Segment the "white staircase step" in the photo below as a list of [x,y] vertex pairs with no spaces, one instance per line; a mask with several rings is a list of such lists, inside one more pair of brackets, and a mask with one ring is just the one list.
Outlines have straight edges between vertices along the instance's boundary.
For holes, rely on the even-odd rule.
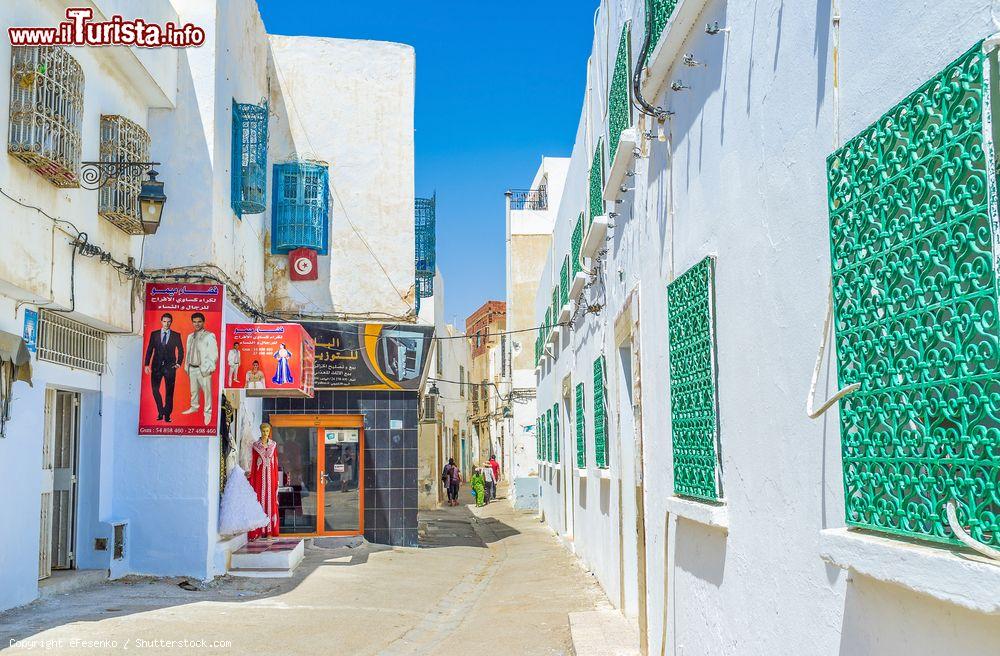
[[238,576],[249,576],[268,577],[289,576],[302,560],[304,556],[304,542],[300,539],[277,538],[253,540],[231,554],[229,573]]

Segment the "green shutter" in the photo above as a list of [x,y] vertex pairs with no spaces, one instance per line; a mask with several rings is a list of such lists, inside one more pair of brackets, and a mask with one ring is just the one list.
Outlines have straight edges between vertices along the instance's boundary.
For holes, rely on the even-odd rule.
[[553,322],[554,324],[558,322],[560,305],[558,305],[559,297],[559,289],[557,285],[552,291],[552,310]]
[[554,463],[559,464],[560,460],[560,447],[559,424],[559,420],[558,416],[559,408],[558,404],[555,404],[552,409],[553,423],[553,459]]
[[621,33],[616,58],[609,90],[608,105],[609,158],[613,165],[622,132],[631,126],[631,98],[630,94],[631,80],[631,65],[630,22],[626,22]]
[[576,405],[575,409],[576,423],[576,437],[577,467],[581,469],[585,469],[587,465],[586,461],[585,434],[585,411],[584,404],[585,392],[583,382],[576,385]]
[[998,242],[995,142],[989,109],[998,107],[988,77],[997,64],[976,44],[827,159],[833,300],[839,386],[861,383],[860,389],[839,402],[847,525],[941,542],[957,543],[946,519],[945,504],[954,499],[959,521],[978,541],[1000,548],[1000,364],[1000,313],[997,282]]
[[609,467],[607,428],[605,382],[605,360],[603,355],[594,360],[594,406],[593,413],[594,421],[595,455],[596,463],[598,468],[605,468]]
[[571,241],[571,256],[572,262],[571,277],[575,277],[576,274],[582,271],[582,265],[580,261],[581,255],[583,236],[583,225],[584,215],[581,211],[573,231]]
[[569,301],[570,271],[570,259],[568,255],[564,259],[563,265],[560,272],[560,307],[567,305]]
[[546,431],[545,456],[546,461],[552,462],[552,425],[551,410],[547,410],[545,417]]
[[707,500],[717,500],[719,496],[717,469],[717,399],[715,381],[713,306],[714,272],[713,260],[707,257],[667,285],[671,414],[675,493]]
[[589,175],[589,223],[596,217],[604,214],[603,194],[604,176],[603,149],[603,141],[599,138],[595,151]]

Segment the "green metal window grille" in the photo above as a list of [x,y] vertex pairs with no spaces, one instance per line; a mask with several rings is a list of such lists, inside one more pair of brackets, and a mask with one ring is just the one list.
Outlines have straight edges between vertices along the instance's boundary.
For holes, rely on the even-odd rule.
[[579,383],[576,387],[575,409],[576,427],[576,463],[578,468],[585,469],[587,465],[586,461],[585,418],[585,409],[584,404],[585,392],[583,383]]
[[324,164],[301,161],[273,165],[272,189],[271,254],[287,253],[296,248],[305,247],[315,250],[320,255],[326,255],[329,230],[329,188],[328,167]]
[[415,198],[415,279],[417,295],[417,300],[433,296],[433,282],[436,265],[436,194],[429,198]]
[[560,306],[563,307],[569,303],[570,270],[570,259],[568,255],[564,259],[563,265],[560,272]]
[[1000,383],[1000,323],[997,275],[998,249],[996,168],[987,57],[977,44],[827,158],[833,295],[839,385],[860,384],[860,389],[839,402],[847,524],[932,541],[957,543],[944,514],[947,501],[955,500],[959,520],[979,542],[1000,547],[1000,411],[997,400]]
[[547,410],[545,416],[545,460],[550,462],[552,458],[552,427],[551,410]]
[[593,370],[594,376],[594,404],[593,413],[594,421],[595,455],[597,468],[607,468],[609,464],[606,407],[605,378],[605,361],[604,356],[600,356],[594,362]]
[[622,132],[631,125],[631,100],[630,96],[631,64],[631,47],[630,22],[626,22],[621,33],[616,58],[609,89],[608,106],[609,157],[612,163],[616,157],[619,143]]
[[589,175],[589,221],[592,222],[595,217],[603,215],[604,211],[603,196],[604,174],[603,149],[603,141],[599,139],[594,155]]
[[668,289],[669,369],[674,477],[674,489],[676,494],[714,501],[720,497],[717,454],[718,432],[717,398],[714,350],[714,261],[707,257],[670,283]]
[[581,212],[575,225],[571,239],[571,256],[572,262],[571,277],[575,277],[576,274],[582,271],[581,255],[584,225],[583,227],[584,214]]
[[646,0],[646,10],[651,16],[650,48],[647,54],[647,61],[649,56],[657,44],[675,9],[677,4],[677,0]]
[[552,301],[551,305],[552,315],[552,320],[553,324],[557,323],[559,316],[560,305],[559,304],[559,287],[557,286],[552,289]]
[[552,409],[553,425],[553,461],[556,465],[560,463],[560,445],[559,424],[559,420],[558,416],[559,408],[558,404],[555,404]]
[[232,103],[231,186],[231,206],[238,219],[245,214],[255,214],[264,212],[266,203],[266,176],[268,129],[268,105],[265,101],[262,105],[236,103],[234,99]]
[[[545,320],[544,327],[545,325],[544,331],[546,335],[551,332],[551,324],[553,324],[551,307],[546,309]],[[544,341],[543,343],[543,349],[544,347]]]
[[536,460],[542,460],[541,437],[541,420],[539,417],[536,421],[535,441],[536,443]]

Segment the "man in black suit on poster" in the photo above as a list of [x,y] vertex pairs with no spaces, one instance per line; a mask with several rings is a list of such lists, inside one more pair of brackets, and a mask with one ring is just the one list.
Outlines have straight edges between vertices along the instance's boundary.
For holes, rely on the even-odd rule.
[[[150,333],[144,359],[144,371],[150,375],[152,394],[158,410],[157,420],[171,421],[176,372],[183,362],[184,352],[180,334],[171,330],[172,314],[164,313],[161,317],[161,328]],[[161,382],[165,383],[165,400],[161,395]]]

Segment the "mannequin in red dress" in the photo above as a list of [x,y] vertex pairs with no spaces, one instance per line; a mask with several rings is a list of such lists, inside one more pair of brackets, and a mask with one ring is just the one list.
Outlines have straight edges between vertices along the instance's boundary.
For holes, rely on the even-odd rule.
[[249,477],[250,482],[265,513],[271,521],[268,525],[248,532],[248,539],[252,540],[262,537],[279,537],[279,518],[277,497],[278,477],[278,458],[275,444],[271,437],[271,426],[267,422],[260,425],[261,438],[252,444],[252,462]]

